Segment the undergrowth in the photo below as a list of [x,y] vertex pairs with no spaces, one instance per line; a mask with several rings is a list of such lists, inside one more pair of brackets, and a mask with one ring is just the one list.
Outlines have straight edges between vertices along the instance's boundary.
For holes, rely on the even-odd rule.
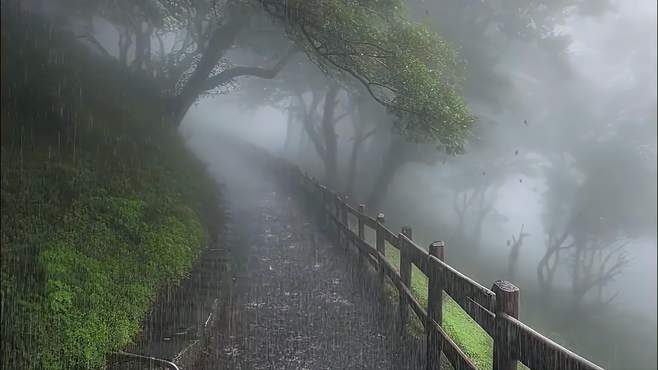
[[163,118],[163,107],[152,83],[146,78],[93,54],[78,44],[74,37],[42,20],[25,16],[13,17],[2,10],[2,157],[1,192],[2,196],[1,277],[2,368],[76,369],[103,367],[107,354],[125,347],[140,331],[141,323],[158,291],[168,285],[175,285],[190,269],[209,236],[216,234],[217,202],[214,185],[199,162],[187,152],[173,125]]

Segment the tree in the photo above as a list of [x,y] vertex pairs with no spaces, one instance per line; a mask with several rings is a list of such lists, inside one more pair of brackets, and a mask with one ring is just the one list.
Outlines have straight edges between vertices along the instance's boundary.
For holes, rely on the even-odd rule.
[[[370,1],[347,2],[301,1],[254,1],[228,0],[222,4],[208,1],[196,2],[163,0],[156,2],[176,27],[184,40],[173,58],[168,58],[166,74],[176,85],[169,105],[174,121],[179,122],[192,104],[201,96],[213,90],[225,86],[242,75],[271,79],[280,71],[294,52],[294,48],[283,56],[270,68],[250,66],[234,66],[226,60],[228,51],[235,48],[240,34],[257,14],[257,5],[284,25],[288,36],[323,70],[339,72],[360,82],[376,101],[386,106],[397,118],[397,129],[405,136],[434,143],[449,152],[461,151],[464,138],[473,120],[460,96],[458,86],[460,65],[455,53],[443,40],[423,26],[411,22],[404,17],[402,3],[397,1],[376,2]],[[154,28],[149,21],[145,25],[140,21],[135,30],[136,56],[134,64],[143,65],[150,54],[150,35]],[[123,39],[121,47],[125,50],[128,38]]]
[[[528,62],[523,65],[514,59],[517,54],[518,44],[522,43],[541,56],[545,62],[527,73],[535,73],[540,69],[544,75],[549,71],[558,77],[569,73],[569,66],[564,54],[569,40],[554,33],[556,27],[562,23],[568,15],[589,6],[591,2],[578,1],[540,2],[486,2],[447,0],[438,2],[420,1],[410,2],[410,7],[415,17],[430,25],[450,43],[459,47],[460,56],[468,66],[468,73],[465,79],[464,92],[467,99],[477,109],[478,121],[471,130],[472,134],[466,138],[466,151],[483,151],[481,168],[489,167],[489,160],[501,153],[511,154],[510,148],[483,148],[485,144],[481,138],[495,137],[504,131],[511,132],[508,120],[502,120],[498,115],[503,109],[512,110],[521,99],[522,93],[513,87],[511,71],[528,70]],[[415,149],[410,145],[401,145],[401,141],[377,140],[383,146],[390,145],[383,152],[382,157],[385,164],[375,176],[368,202],[376,208],[386,195],[386,191],[400,169],[411,163],[423,163],[431,166],[437,164],[442,157],[422,149]],[[489,204],[495,198],[493,189],[489,189],[490,196],[484,198],[476,193],[472,199],[479,199],[482,211],[474,222],[479,223],[484,222]],[[518,139],[513,145],[518,149],[527,145]],[[470,197],[458,188],[455,196]],[[516,158],[514,165],[519,165],[522,158]],[[480,182],[478,177],[481,171],[475,171],[475,178]],[[507,144],[511,144],[512,140],[503,140]],[[495,174],[493,167],[488,173]]]
[[[306,134],[311,140],[318,154],[324,163],[325,175],[325,182],[334,188],[338,185],[337,139],[335,129],[335,125],[341,117],[336,117],[335,111],[338,104],[338,95],[341,87],[334,83],[329,85],[325,92],[321,90],[311,90],[311,102],[307,104],[301,92],[297,92],[297,97],[302,114],[301,120]],[[316,112],[321,100],[323,102],[320,115]]]
[[[356,83],[375,101],[385,107],[394,118],[395,131],[406,140],[425,143],[451,154],[462,152],[464,142],[475,119],[461,97],[460,87],[463,77],[463,65],[452,47],[427,27],[409,20],[402,0],[371,1],[234,0],[216,1],[163,0],[115,1],[96,0],[89,2],[94,14],[103,17],[119,29],[119,60],[158,77],[162,84],[162,95],[166,100],[169,118],[179,124],[190,106],[204,95],[230,91],[237,78],[248,76],[273,80],[299,49],[335,83],[344,87]],[[337,90],[331,88],[325,96],[320,130],[323,142],[310,139],[324,158],[328,178],[336,180],[338,164],[334,154],[337,147],[332,116],[339,94]],[[261,48],[269,53],[268,67],[234,64],[240,54],[262,43],[262,34],[254,38],[257,27],[266,17],[279,23],[279,40],[276,48],[269,47]],[[269,40],[276,39],[276,32],[271,32]],[[159,44],[157,48],[151,47],[154,40]],[[130,49],[135,57],[129,62]]]
[[510,248],[510,252],[508,258],[508,274],[510,280],[514,280],[516,275],[517,264],[519,255],[525,239],[527,237],[531,235],[524,231],[524,226],[522,223],[518,236],[512,234],[512,239],[507,241],[507,246],[511,247]]
[[356,92],[352,94],[352,101],[351,110],[349,114],[353,129],[353,135],[351,139],[352,146],[348,163],[348,167],[346,179],[346,183],[344,189],[344,193],[353,196],[355,191],[356,177],[359,155],[362,149],[363,144],[377,132],[378,128],[381,129],[377,124],[373,124],[369,119],[368,114],[368,101],[363,93]]
[[367,198],[366,204],[373,209],[377,209],[381,207],[382,202],[390,186],[399,170],[406,164],[414,162],[428,165],[432,165],[438,161],[443,157],[442,153],[436,151],[432,146],[424,145],[408,141],[402,136],[393,134],[389,136],[389,143],[382,157],[378,173],[374,178],[370,193]]
[[655,196],[655,170],[645,166],[637,147],[629,146],[622,135],[596,144],[591,144],[570,156],[563,154],[547,168],[547,178],[551,181],[546,197],[548,205],[544,219],[547,232],[546,250],[537,267],[538,279],[543,288],[549,291],[560,263],[564,263],[568,267],[574,304],[580,305],[587,296],[593,295],[599,303],[611,302],[615,295],[604,297],[604,288],[620,274],[628,262],[625,249],[633,240],[655,230],[655,217],[651,217],[645,202]]
[[501,187],[508,181],[515,176],[514,180],[520,176],[535,176],[535,161],[525,153],[519,151],[512,141],[495,140],[496,144],[480,144],[467,154],[446,165],[445,174],[442,178],[441,185],[452,192],[452,206],[456,220],[453,232],[454,238],[465,241],[465,244],[478,248],[481,244],[483,229],[487,220],[503,220],[502,216],[496,211],[495,206]]
[[[314,62],[324,71],[333,73],[332,78],[351,78],[361,83],[375,100],[386,107],[397,117],[396,127],[401,134],[414,140],[430,142],[451,153],[461,152],[465,137],[474,119],[459,94],[461,66],[455,52],[439,37],[428,29],[405,18],[403,3],[397,0],[348,2],[261,0],[256,2],[236,0],[228,0],[223,4],[207,1],[201,1],[203,9],[193,1],[159,1],[177,23],[185,36],[192,38],[196,47],[188,48],[184,41],[180,50],[194,50],[177,60],[187,60],[177,69],[175,63],[167,68],[178,86],[171,102],[172,116],[178,123],[192,104],[203,94],[226,85],[238,77],[249,76],[271,79],[279,72],[294,53],[294,47],[270,68],[231,65],[226,60],[227,52],[235,47],[240,33],[250,25],[250,20],[258,15],[256,5],[262,6],[266,13],[280,21],[289,37]],[[198,18],[207,13],[215,14],[210,18]]]
[[340,104],[341,100],[347,102],[349,93],[343,86],[312,69],[301,67],[289,73],[285,72],[277,80],[255,80],[248,85],[241,95],[244,99],[242,105],[253,109],[262,105],[266,105],[288,110],[288,125],[286,142],[290,142],[293,123],[299,123],[304,133],[310,140],[324,167],[324,179],[326,183],[334,187],[339,185],[338,166],[338,139],[336,131],[336,124],[349,115],[347,104]]
[[469,71],[464,87],[469,101],[485,105],[495,111],[507,109],[516,104],[514,77],[509,71],[519,71],[530,66],[518,56],[519,43],[523,44],[525,48],[542,55],[543,63],[535,68],[544,72],[551,70],[567,74],[571,71],[564,51],[568,46],[570,40],[554,30],[557,26],[563,24],[570,14],[597,16],[605,13],[609,7],[609,0],[509,1],[496,2],[484,1],[465,1],[453,0],[431,1],[417,0],[410,2],[410,7],[417,19],[421,19],[453,44],[459,46],[460,55],[466,60]]
[[412,140],[433,143],[447,152],[456,153],[463,149],[463,143],[470,127],[475,120],[469,112],[459,94],[461,67],[457,56],[447,43],[424,26],[412,23],[403,16],[403,2],[394,0],[380,1],[337,2],[315,1],[263,1],[266,11],[283,22],[290,37],[300,45],[312,61],[326,71],[339,71],[355,79],[367,90],[374,100],[387,107],[396,118],[396,128],[400,134]]

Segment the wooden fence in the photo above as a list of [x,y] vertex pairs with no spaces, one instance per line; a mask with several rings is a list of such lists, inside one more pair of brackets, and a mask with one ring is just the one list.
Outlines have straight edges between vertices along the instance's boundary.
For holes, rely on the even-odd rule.
[[[345,202],[341,196],[302,172],[298,168],[286,163],[283,167],[287,167],[292,183],[311,197],[321,216],[335,231],[334,236],[340,245],[357,247],[360,262],[367,260],[378,272],[381,284],[388,277],[397,289],[400,297],[399,311],[402,328],[407,323],[410,308],[424,326],[427,343],[427,369],[439,370],[441,351],[456,370],[477,369],[473,362],[446,333],[442,326],[442,309],[444,293],[448,295],[493,338],[493,370],[515,370],[519,362],[534,370],[602,370],[602,368],[577,355],[552,341],[518,320],[520,301],[520,290],[508,281],[495,281],[490,290],[456,270],[445,262],[444,253],[445,244],[440,241],[431,243],[427,250],[417,245],[412,238],[412,229],[404,226],[398,235],[386,227],[383,213],[374,218],[366,214],[365,205],[359,205],[358,209]],[[428,278],[427,307],[423,307],[411,290],[412,264]],[[399,270],[387,259],[385,246],[386,242],[399,250]],[[375,231],[375,245],[371,245],[365,238],[366,227]],[[356,231],[350,229],[349,216],[356,221]]]

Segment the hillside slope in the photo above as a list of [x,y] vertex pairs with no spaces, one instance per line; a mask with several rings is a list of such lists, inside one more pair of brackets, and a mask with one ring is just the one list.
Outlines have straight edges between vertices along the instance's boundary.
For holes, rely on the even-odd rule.
[[2,155],[1,192],[2,197],[1,284],[2,368],[35,368],[58,369],[97,368],[104,365],[107,353],[124,348],[138,333],[149,306],[159,291],[168,285],[174,285],[187,273],[210,236],[217,233],[218,202],[213,181],[209,179],[202,164],[187,152],[174,127],[163,118],[162,107],[152,82],[90,52],[78,45],[73,36],[53,27],[43,20],[23,15],[15,17],[2,9]]

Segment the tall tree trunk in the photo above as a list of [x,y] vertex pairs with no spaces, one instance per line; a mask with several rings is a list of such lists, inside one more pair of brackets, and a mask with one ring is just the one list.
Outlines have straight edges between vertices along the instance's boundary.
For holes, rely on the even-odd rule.
[[305,127],[304,125],[301,132],[300,132],[298,145],[297,152],[296,154],[298,159],[303,159],[306,151],[306,148],[308,144],[308,134],[305,134]]
[[[543,293],[544,297],[549,297],[552,290],[553,279],[554,277],[553,271],[553,267],[557,265],[557,261],[559,261],[559,256],[556,249],[549,248],[542,257],[538,263],[537,268],[537,274],[538,282]],[[553,263],[550,262],[553,257]]]
[[143,55],[143,65],[144,69],[150,73],[154,72],[153,71],[152,56],[152,44],[153,24],[147,23],[145,32],[144,37],[144,43],[145,43]]
[[132,67],[137,70],[141,70],[143,66],[144,60],[144,56],[146,47],[146,43],[145,36],[143,28],[143,23],[141,20],[136,23],[135,28],[135,59],[133,60]]
[[559,237],[554,231],[549,231],[548,236],[547,248],[543,256],[538,263],[537,268],[537,276],[540,287],[544,293],[544,298],[549,298],[551,292],[556,270],[560,262],[560,250],[565,249],[572,248],[566,244],[570,235],[568,227]]
[[492,200],[487,199],[487,192],[488,188],[478,190],[478,203],[477,212],[474,224],[473,241],[474,245],[478,250],[481,246],[483,228],[485,219],[490,213],[493,207]]
[[324,158],[325,172],[325,182],[337,190],[339,183],[337,176],[338,176],[337,159],[337,139],[335,131],[335,110],[337,103],[337,97],[339,90],[339,86],[332,83],[325,97],[321,129],[324,142],[325,154]]
[[132,43],[132,39],[129,30],[125,28],[120,31],[119,46],[119,60],[122,65],[127,66],[128,64],[128,51]]
[[508,258],[508,275],[510,280],[514,281],[516,278],[517,267],[520,251],[523,245],[524,240],[529,234],[524,232],[524,225],[522,224],[519,234],[518,238],[513,235],[511,242],[508,239],[508,245],[512,244]]
[[286,134],[284,143],[283,148],[283,153],[284,157],[288,157],[290,155],[292,147],[293,131],[294,117],[293,112],[293,108],[292,103],[288,108],[288,112],[286,130]]
[[345,194],[352,196],[354,191],[354,188],[356,180],[356,172],[358,159],[358,155],[362,141],[356,140],[355,138],[352,148],[349,161],[348,167],[348,171],[345,189]]
[[356,180],[356,175],[359,153],[361,149],[361,146],[368,136],[374,133],[374,130],[367,134],[364,131],[364,126],[367,121],[367,117],[364,117],[364,113],[361,108],[363,103],[363,97],[357,95],[356,97],[352,97],[354,100],[351,106],[350,117],[354,130],[354,137],[348,164],[348,170],[345,188],[345,194],[353,196]]
[[469,190],[463,191],[455,190],[453,198],[453,209],[455,213],[457,219],[457,223],[450,237],[450,240],[454,240],[457,239],[461,240],[464,236],[464,232],[466,212],[468,208]]
[[383,159],[381,168],[366,203],[369,208],[376,211],[381,207],[383,199],[385,197],[389,187],[398,171],[402,167],[405,162],[400,153],[396,151],[400,139],[393,137],[386,153]]
[[586,267],[585,258],[587,253],[586,249],[588,246],[587,241],[580,237],[577,237],[575,241],[575,247],[573,252],[572,281],[572,295],[573,301],[572,303],[575,308],[579,307],[582,301],[583,297],[587,290],[585,287],[586,283],[585,265]]

